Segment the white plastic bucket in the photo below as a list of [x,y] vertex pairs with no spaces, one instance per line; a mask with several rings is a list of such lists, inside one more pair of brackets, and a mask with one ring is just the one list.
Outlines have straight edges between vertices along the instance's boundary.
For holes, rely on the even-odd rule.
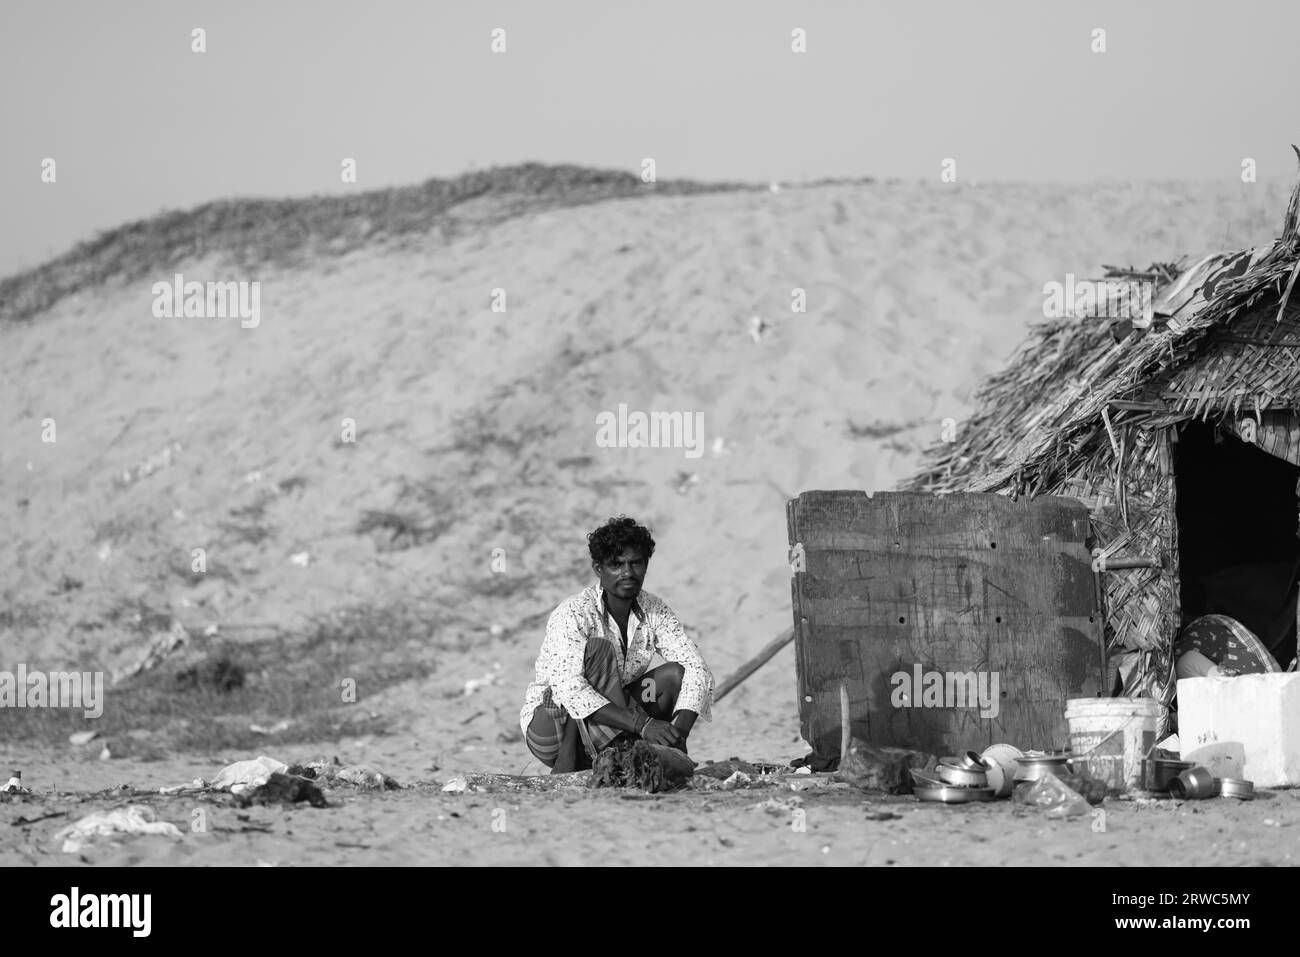
[[1158,727],[1164,711],[1164,705],[1152,698],[1084,698],[1067,700],[1065,715],[1069,727],[1074,766],[1085,765],[1090,776],[1105,782],[1109,791],[1118,792],[1142,788],[1143,784],[1143,762],[1155,746]]

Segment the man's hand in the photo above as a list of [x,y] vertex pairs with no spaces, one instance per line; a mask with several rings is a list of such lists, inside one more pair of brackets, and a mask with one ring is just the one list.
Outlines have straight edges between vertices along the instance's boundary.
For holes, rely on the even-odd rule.
[[679,747],[684,741],[686,736],[680,729],[670,722],[650,718],[642,732],[642,737],[650,743],[669,747]]

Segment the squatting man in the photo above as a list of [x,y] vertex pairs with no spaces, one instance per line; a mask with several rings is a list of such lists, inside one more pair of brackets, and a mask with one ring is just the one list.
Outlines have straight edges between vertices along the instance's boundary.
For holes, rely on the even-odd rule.
[[[654,744],[687,750],[687,739],[698,717],[709,718],[714,681],[697,647],[667,603],[641,588],[656,545],[648,529],[621,515],[588,534],[589,554],[597,582],[560,603],[551,616],[519,719],[530,752],[554,773],[590,769],[598,753],[626,735],[635,735]],[[665,662],[650,670],[649,665],[656,652]]]

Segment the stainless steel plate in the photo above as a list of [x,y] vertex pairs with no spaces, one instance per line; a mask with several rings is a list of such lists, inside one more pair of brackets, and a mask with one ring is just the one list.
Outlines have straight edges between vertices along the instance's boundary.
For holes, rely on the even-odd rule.
[[1219,788],[1219,794],[1224,797],[1231,797],[1243,800],[1251,800],[1255,798],[1254,784],[1248,780],[1231,778],[1221,778],[1217,780]]
[[984,802],[993,800],[994,792],[992,788],[962,787],[942,786],[938,787],[916,787],[913,792],[920,801],[954,804],[963,803]]
[[913,779],[915,785],[925,787],[944,787],[945,783],[938,777],[931,773],[915,769],[910,769],[910,773]]

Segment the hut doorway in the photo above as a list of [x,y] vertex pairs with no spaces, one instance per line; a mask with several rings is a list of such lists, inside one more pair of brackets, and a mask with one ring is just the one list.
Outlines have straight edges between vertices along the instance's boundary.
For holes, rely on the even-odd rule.
[[1218,613],[1237,619],[1257,636],[1283,670],[1296,654],[1296,614],[1297,580],[1300,576],[1300,542],[1297,538],[1297,485],[1300,469],[1211,424],[1193,421],[1181,426],[1174,449],[1182,625],[1203,614]]

